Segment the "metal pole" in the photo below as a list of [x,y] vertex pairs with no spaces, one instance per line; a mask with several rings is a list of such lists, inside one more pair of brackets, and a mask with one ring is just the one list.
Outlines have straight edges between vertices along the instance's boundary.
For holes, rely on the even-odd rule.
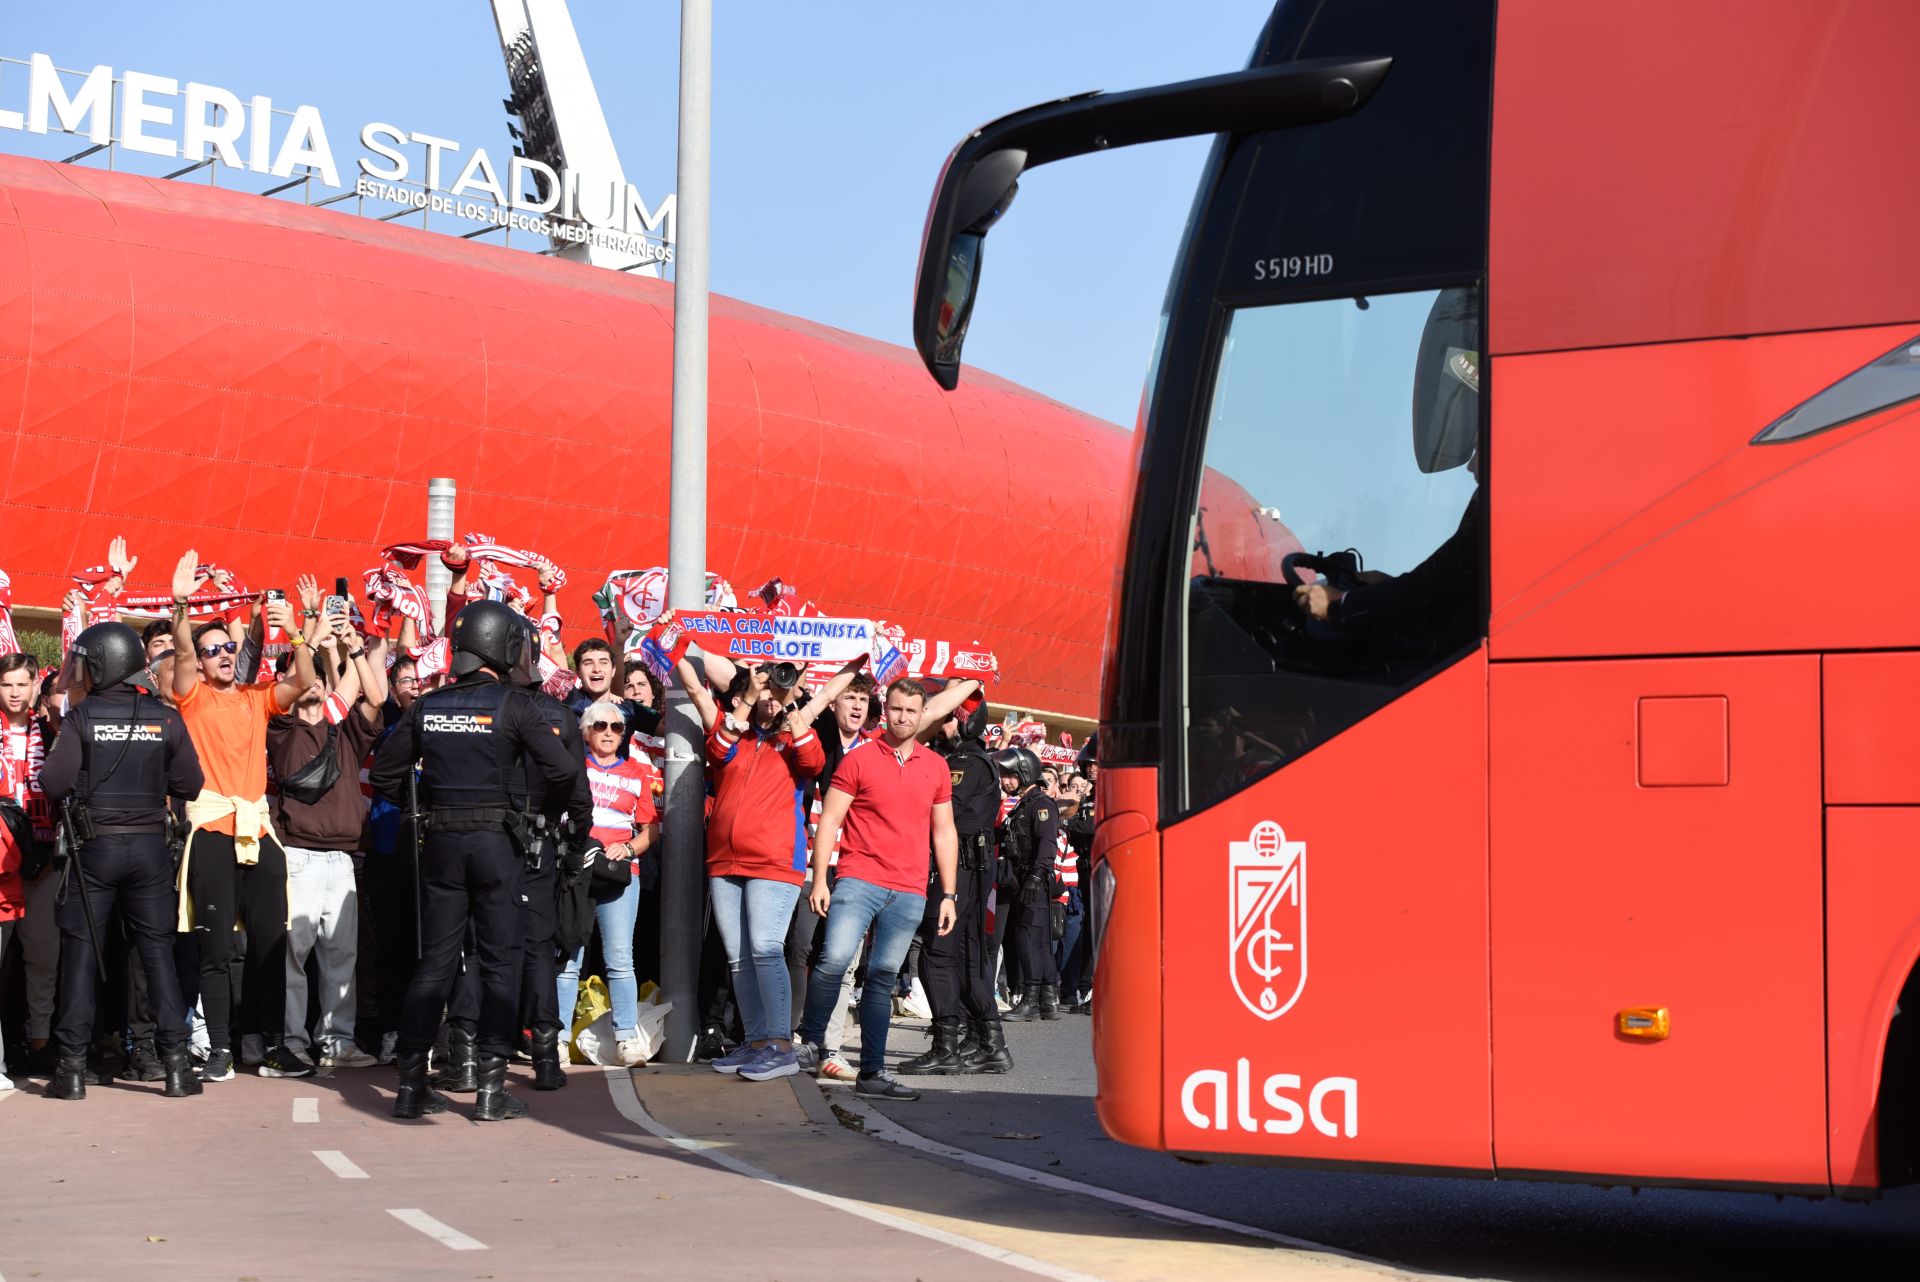
[[[669,531],[669,605],[675,609],[699,609],[705,605],[707,468],[708,276],[711,77],[711,0],[681,0],[681,16],[677,192],[679,241],[676,255]],[[664,1059],[690,1060],[700,1027],[696,987],[704,926],[703,735],[689,697],[676,683],[669,687],[666,722],[665,849],[661,870],[661,972],[663,992],[673,1006],[667,1020]]]
[[[454,540],[455,522],[456,486],[454,478],[431,478],[428,483],[427,538]],[[425,579],[436,633],[444,631],[446,600],[452,577],[451,573],[436,556],[427,560]]]

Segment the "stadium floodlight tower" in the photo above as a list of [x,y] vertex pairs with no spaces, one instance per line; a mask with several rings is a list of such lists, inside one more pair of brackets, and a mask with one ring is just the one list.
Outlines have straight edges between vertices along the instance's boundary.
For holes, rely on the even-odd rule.
[[[509,80],[509,95],[502,104],[521,122],[516,134],[516,154],[548,165],[556,172],[583,175],[594,184],[625,190],[626,178],[565,0],[491,0]],[[648,262],[605,245],[554,240],[555,254],[601,267],[658,278],[662,273],[659,260]]]

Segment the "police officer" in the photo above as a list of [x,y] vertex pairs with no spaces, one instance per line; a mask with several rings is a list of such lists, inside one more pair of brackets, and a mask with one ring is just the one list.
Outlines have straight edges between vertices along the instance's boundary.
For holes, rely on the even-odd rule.
[[173,864],[164,830],[169,797],[189,799],[200,794],[205,780],[195,749],[178,713],[129,681],[145,667],[144,649],[132,628],[110,621],[85,628],[70,647],[66,684],[82,701],[71,709],[41,775],[44,792],[61,810],[68,858],[56,916],[61,941],[54,1030],[59,1056],[45,1095],[62,1100],[85,1098],[87,1052],[95,1019],[97,950],[117,906],[143,963],[153,1010],[162,1013],[155,1030],[164,1072],[164,1095],[176,1098],[199,1094],[204,1087],[191,1071],[182,997],[173,954],[177,909]]
[[[412,764],[419,761],[427,832],[422,863],[422,956],[403,1002],[397,1056],[400,1082],[393,1113],[402,1119],[445,1111],[446,1101],[427,1084],[427,1057],[458,963],[463,939],[470,924],[482,993],[476,1029],[476,1120],[508,1120],[525,1115],[525,1106],[504,1089],[508,1057],[518,1020],[522,959],[520,904],[525,869],[542,852],[526,782],[529,772],[538,773],[555,797],[566,798],[573,832],[589,833],[592,808],[580,804],[573,787],[582,759],[571,754],[526,690],[510,682],[530,680],[535,654],[527,620],[500,602],[480,601],[463,608],[451,627],[454,683],[416,699],[401,727],[378,750],[370,777],[375,791],[393,800],[403,800]],[[561,862],[578,871],[592,852],[583,844],[568,848]]]
[[[559,927],[558,899],[571,900],[584,891],[586,877],[560,873],[557,864],[569,833],[565,815],[574,806],[592,807],[578,718],[536,682],[525,689],[547,725],[557,734],[577,768],[572,789],[555,793],[533,761],[523,762],[525,795],[536,822],[538,853],[525,863],[518,903],[522,945],[517,1028],[530,1029],[535,1090],[552,1091],[567,1084],[560,1057],[559,1038],[562,1027],[558,1001],[556,939]],[[470,949],[449,1007],[448,1065],[433,1083],[438,1090],[468,1092],[478,1090],[477,1022],[483,995],[477,960]]]
[[1060,820],[1057,804],[1042,788],[1042,766],[1036,754],[1023,746],[992,753],[1004,792],[1016,799],[999,830],[1000,877],[998,902],[1009,917],[1007,947],[1019,963],[1023,995],[1021,1003],[1004,1018],[1010,1021],[1055,1020],[1059,1013],[1059,981],[1052,954],[1051,907],[1055,892],[1053,866]]
[[[923,923],[921,973],[933,1017],[931,1050],[900,1065],[899,1072],[911,1074],[1003,1073],[1013,1068],[993,996],[993,954],[987,949],[984,928],[988,897],[994,883],[994,830],[1001,793],[998,770],[982,741],[987,722],[986,700],[977,693],[943,723],[937,746],[949,760],[955,826],[959,837],[955,928],[945,935]],[[938,888],[929,887],[929,903],[937,903]]]

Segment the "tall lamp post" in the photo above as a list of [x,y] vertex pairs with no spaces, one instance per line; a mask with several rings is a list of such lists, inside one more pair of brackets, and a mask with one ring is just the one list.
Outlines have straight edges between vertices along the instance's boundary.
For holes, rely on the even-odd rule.
[[[708,319],[708,259],[711,122],[711,0],[681,0],[677,197],[679,234],[674,269],[674,321],[669,533],[669,605],[677,611],[705,606],[706,561]],[[704,736],[689,697],[676,683],[669,686],[666,717],[665,848],[661,869],[661,971],[663,995],[673,1004],[666,1025],[665,1059],[690,1060],[698,1034],[697,979],[705,916],[703,761]]]

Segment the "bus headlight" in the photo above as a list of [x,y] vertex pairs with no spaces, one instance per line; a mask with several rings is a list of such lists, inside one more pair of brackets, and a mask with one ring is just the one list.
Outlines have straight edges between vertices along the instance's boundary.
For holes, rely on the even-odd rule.
[[1101,947],[1117,890],[1117,880],[1109,860],[1101,859],[1093,866],[1088,906],[1088,923],[1091,934],[1090,953],[1097,969]]

